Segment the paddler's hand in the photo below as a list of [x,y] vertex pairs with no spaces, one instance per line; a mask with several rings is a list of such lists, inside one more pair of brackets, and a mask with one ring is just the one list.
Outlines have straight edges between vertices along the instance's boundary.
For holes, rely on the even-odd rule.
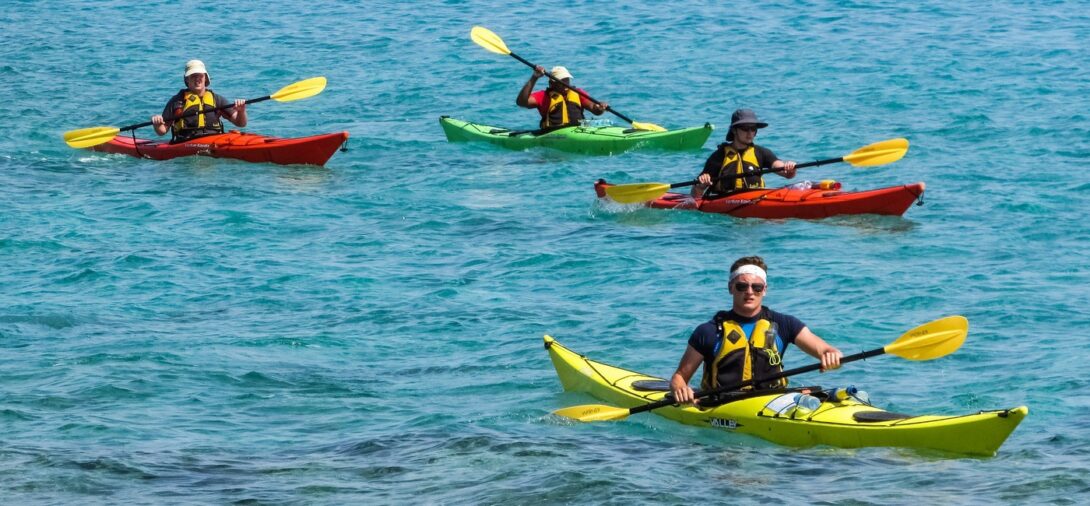
[[161,136],[165,134],[170,129],[162,115],[155,115],[151,117],[151,121],[154,130],[157,135]]
[[533,78],[536,79],[541,77],[545,75],[545,68],[542,66],[538,65],[534,67],[533,76]]
[[591,109],[595,114],[600,115],[605,112],[609,108],[609,104],[605,102],[599,102],[592,105]]
[[796,165],[797,165],[795,161],[783,161],[783,166],[778,172],[786,178],[789,179],[793,178],[796,174]]
[[676,403],[681,405],[688,404],[695,404],[695,394],[691,387],[678,376],[675,375],[675,377],[671,379],[671,392]]
[[710,174],[706,173],[701,173],[697,179],[698,183],[702,185],[707,185],[711,184],[712,180]]
[[237,126],[244,127],[248,124],[248,119],[246,111],[246,100],[242,99],[235,99],[234,103],[227,116],[228,119]]
[[842,353],[837,349],[831,346],[821,354],[821,365],[822,363],[821,371],[834,370],[840,368]]

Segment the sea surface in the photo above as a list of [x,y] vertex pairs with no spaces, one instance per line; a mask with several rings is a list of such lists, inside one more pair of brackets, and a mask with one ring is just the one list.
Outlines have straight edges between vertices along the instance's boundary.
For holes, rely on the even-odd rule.
[[[335,2],[11,1],[0,13],[0,85],[6,93],[0,151],[0,490],[4,504],[686,504],[690,503],[951,504],[1086,504],[1090,499],[1090,250],[1090,9],[1085,2],[687,2]],[[864,388],[878,406],[898,412],[952,414],[1027,405],[1031,413],[993,458],[900,449],[786,448],[741,435],[681,425],[647,413],[614,423],[581,424],[557,418],[553,409],[599,401],[562,390],[540,341],[546,333],[591,358],[660,376],[672,374],[693,328],[730,304],[725,277],[733,259],[761,254],[770,266],[769,306],[796,316],[846,354],[881,347],[916,326],[955,313],[970,319],[970,337],[954,355],[923,363],[886,355],[795,382]],[[838,157],[875,141],[904,136],[912,145],[903,160],[877,168],[832,165],[800,170],[797,180],[836,179],[852,190],[926,181],[925,203],[901,216],[768,221],[604,204],[594,197],[592,182],[679,182],[696,176],[738,107],[753,108],[769,125],[756,139],[783,158],[804,161]],[[230,98],[257,98],[305,77],[327,76],[327,90],[305,101],[252,104],[247,131],[287,137],[346,130],[352,139],[324,168],[193,158],[159,162],[73,150],[61,141],[65,130],[146,122],[181,85],[184,62],[204,59],[216,91]],[[487,52],[468,38],[474,24],[490,28],[518,55],[545,66],[566,65],[579,85],[633,119],[674,128],[712,123],[718,128],[702,150],[593,157],[447,142],[437,121],[440,114],[514,128],[533,128],[536,114],[513,103],[530,70],[512,58]],[[809,365],[812,359],[790,348],[787,366]]]

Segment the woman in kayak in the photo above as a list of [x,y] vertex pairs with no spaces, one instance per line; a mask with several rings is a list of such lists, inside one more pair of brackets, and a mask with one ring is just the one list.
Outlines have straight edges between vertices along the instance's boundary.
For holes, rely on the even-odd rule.
[[[765,262],[759,256],[742,257],[732,264],[728,287],[733,299],[731,311],[719,311],[711,320],[698,326],[690,336],[687,348],[670,382],[670,387],[674,397],[679,403],[695,402],[694,390],[688,384],[699,365],[703,364],[702,390],[706,390],[755,378],[767,377],[783,370],[781,358],[787,346],[793,343],[805,352],[821,361],[823,371],[840,367],[841,352],[813,333],[797,317],[773,311],[761,304],[768,288]],[[758,389],[786,387],[786,378],[755,385]]]
[[[191,60],[186,63],[184,75],[185,89],[181,90],[168,101],[161,115],[153,115],[151,119],[156,135],[163,136],[169,129],[172,133],[172,143],[183,142],[197,137],[225,132],[220,117],[226,118],[238,127],[245,127],[247,123],[246,104],[245,99],[236,99],[232,108],[210,113],[204,113],[182,118],[185,113],[230,106],[231,102],[208,89],[210,78],[202,61],[198,60]],[[171,118],[169,124],[165,118]]]
[[751,109],[738,109],[732,114],[730,127],[726,136],[726,143],[722,143],[706,162],[703,171],[697,178],[699,184],[692,186],[692,197],[703,197],[709,186],[712,185],[711,194],[724,195],[739,189],[764,187],[763,177],[758,173],[760,169],[776,169],[776,172],[789,179],[794,177],[796,162],[792,161],[779,160],[771,150],[753,143],[757,130],[769,125],[760,121]]
[[547,89],[532,92],[538,78],[544,75],[546,70],[541,66],[535,66],[532,76],[520,91],[516,101],[517,105],[528,109],[536,108],[541,116],[540,129],[577,124],[584,118],[583,109],[591,110],[596,116],[604,113],[608,107],[607,102],[597,103],[588,99],[584,90],[575,91],[564,87],[559,81],[571,87],[572,76],[564,66],[555,66],[549,74],[555,79],[551,79]]

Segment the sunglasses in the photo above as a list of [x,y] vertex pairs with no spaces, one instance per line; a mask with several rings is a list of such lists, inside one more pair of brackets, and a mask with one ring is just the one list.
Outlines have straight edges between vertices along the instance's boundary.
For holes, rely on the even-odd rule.
[[754,126],[738,126],[737,125],[736,130],[748,132],[756,133],[758,129]]
[[762,293],[766,287],[766,284],[754,283],[753,284],[742,282],[735,282],[733,286],[736,292],[743,293],[752,287],[753,293],[758,294]]

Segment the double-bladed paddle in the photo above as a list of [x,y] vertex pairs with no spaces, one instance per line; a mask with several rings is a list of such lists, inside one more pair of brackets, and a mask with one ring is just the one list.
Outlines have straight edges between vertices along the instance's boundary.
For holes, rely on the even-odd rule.
[[[480,26],[473,26],[470,36],[473,41],[487,50],[494,53],[508,55],[532,68],[536,68],[536,65],[528,61],[509,50],[502,39],[492,31]],[[654,131],[666,131],[666,129],[658,125],[651,123],[637,122],[607,106],[606,110],[632,125],[635,129]],[[592,102],[601,103],[583,92],[546,73],[546,77],[569,90],[575,91]]]
[[[88,148],[108,142],[117,136],[120,132],[133,130],[152,125],[152,122],[148,121],[119,128],[103,126],[68,131],[64,135],[64,140],[71,148]],[[307,98],[321,93],[326,85],[326,77],[313,77],[287,86],[270,95],[258,98],[246,100],[246,105],[271,99],[278,102],[289,102]],[[173,118],[164,118],[165,122],[169,123],[185,117],[228,109],[234,107],[234,103],[230,105],[205,111],[192,111],[181,116]]]
[[[834,163],[847,162],[856,167],[882,165],[894,162],[902,158],[908,150],[909,144],[908,140],[903,138],[895,138],[871,144],[842,157],[796,164],[796,169],[817,166]],[[699,184],[697,180],[678,183],[637,183],[616,185],[605,188],[606,195],[616,202],[624,204],[639,203],[653,200],[663,195],[671,189]],[[765,174],[782,170],[767,168],[759,171],[754,174]]]
[[[909,360],[920,361],[935,359],[949,354],[957,350],[965,340],[968,330],[968,320],[962,316],[949,316],[914,328],[884,347],[847,356],[841,359],[841,365],[851,362],[889,353]],[[583,405],[560,409],[554,414],[584,422],[622,420],[630,415],[653,410],[662,407],[677,404],[671,396],[662,400],[631,408],[622,408],[605,405]],[[758,383],[762,383],[820,369],[822,364],[818,363],[785,371],[765,377],[752,379],[701,392],[695,394],[696,398],[704,398],[721,393],[733,391]]]

